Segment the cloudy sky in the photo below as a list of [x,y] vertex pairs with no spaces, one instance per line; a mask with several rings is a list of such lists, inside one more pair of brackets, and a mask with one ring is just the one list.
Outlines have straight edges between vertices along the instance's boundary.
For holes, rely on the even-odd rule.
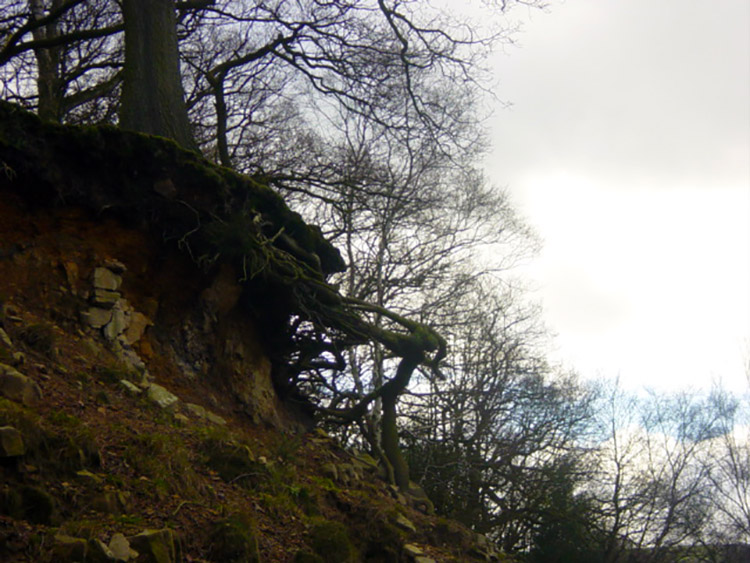
[[553,2],[548,12],[529,12],[518,40],[520,48],[510,48],[495,58],[499,96],[514,105],[497,112],[492,121],[494,149],[487,166],[493,182],[508,188],[517,206],[545,241],[544,250],[525,271],[536,289],[534,297],[544,305],[546,322],[557,335],[553,356],[586,376],[618,377],[629,387],[649,386],[661,389],[708,386],[717,378],[736,391],[747,387],[745,366],[750,358],[750,3],[745,0],[570,0]]

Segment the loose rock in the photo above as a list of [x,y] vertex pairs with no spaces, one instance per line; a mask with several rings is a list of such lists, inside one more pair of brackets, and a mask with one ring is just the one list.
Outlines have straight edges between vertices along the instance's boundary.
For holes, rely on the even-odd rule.
[[111,309],[96,307],[91,307],[86,311],[82,312],[81,316],[84,323],[96,329],[102,328],[110,322],[112,318],[112,311]]
[[54,537],[55,544],[52,550],[53,560],[61,562],[77,562],[86,560],[87,548],[87,544],[86,540],[82,538],[78,538],[62,534],[59,534]]
[[114,272],[108,267],[98,267],[94,269],[93,278],[93,284],[95,289],[100,289],[112,291],[118,291],[122,282],[122,277]]
[[138,395],[142,392],[140,388],[130,381],[125,379],[123,379],[118,382],[127,392],[133,395]]
[[26,406],[35,406],[41,400],[42,394],[41,390],[35,382],[12,367],[8,365],[0,363],[0,395],[17,402],[21,403]]
[[131,545],[122,533],[115,533],[111,538],[108,546],[116,561],[128,561],[137,558],[139,554],[129,546]]
[[19,457],[25,455],[25,447],[21,433],[16,428],[9,426],[0,427],[0,458],[4,458]]
[[173,405],[179,401],[179,399],[165,388],[157,384],[151,383],[146,391],[148,399],[150,400],[162,408],[167,408]]
[[169,529],[162,529],[158,530],[148,529],[137,535],[128,538],[131,546],[147,561],[154,563],[173,563],[177,561],[176,553],[177,554],[173,531]]

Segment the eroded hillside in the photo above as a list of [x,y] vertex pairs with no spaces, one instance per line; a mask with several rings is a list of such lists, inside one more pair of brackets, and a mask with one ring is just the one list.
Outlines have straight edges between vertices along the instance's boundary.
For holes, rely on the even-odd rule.
[[[46,131],[30,117],[4,105],[0,152],[0,300],[0,560],[7,561],[428,561],[499,560],[487,541],[454,523],[431,515],[431,504],[415,489],[404,495],[386,483],[379,464],[365,454],[345,450],[323,432],[313,429],[304,403],[279,393],[276,362],[290,347],[283,323],[301,302],[292,280],[302,272],[312,288],[325,288],[325,275],[344,266],[334,249],[260,185],[238,192],[236,175],[192,161],[166,142],[129,135],[122,138],[112,129],[82,131],[63,128]],[[218,236],[224,246],[253,245],[270,239],[239,237],[227,217],[240,208],[284,250],[282,255],[256,249],[268,261],[251,265],[237,259],[242,253],[210,254]],[[223,218],[198,237],[196,225],[206,227],[211,216]],[[315,303],[316,293],[306,290],[304,308]],[[52,137],[25,137],[33,127]],[[247,267],[257,274],[249,283]]]

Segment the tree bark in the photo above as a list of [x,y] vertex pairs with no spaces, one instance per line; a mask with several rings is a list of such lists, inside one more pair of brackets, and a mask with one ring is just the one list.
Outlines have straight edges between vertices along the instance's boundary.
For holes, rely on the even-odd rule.
[[409,487],[409,467],[399,445],[396,404],[400,395],[408,385],[414,370],[420,364],[424,357],[420,350],[402,358],[397,369],[397,373],[395,377],[383,386],[382,397],[381,439],[383,451],[393,470],[393,479],[400,490],[405,492]]
[[[34,50],[37,63],[37,74],[38,116],[45,121],[60,122],[62,118],[62,101],[65,94],[60,76],[60,68],[61,46],[54,46],[47,48],[41,47]],[[32,34],[35,41],[56,38],[59,34],[57,21],[51,21],[45,25],[33,29]],[[44,16],[45,8],[43,0],[30,0],[29,4],[34,20],[41,20]],[[59,10],[62,4],[61,0],[53,0],[50,10],[55,11]]]
[[125,29],[125,55],[124,78],[120,115],[120,124],[122,128],[171,138],[187,149],[198,150],[188,119],[180,73],[175,8],[174,0],[122,0]]

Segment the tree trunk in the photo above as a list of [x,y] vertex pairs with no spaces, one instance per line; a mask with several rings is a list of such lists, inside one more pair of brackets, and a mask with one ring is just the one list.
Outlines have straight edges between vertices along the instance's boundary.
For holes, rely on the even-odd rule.
[[419,364],[423,357],[421,352],[404,356],[398,366],[396,376],[383,386],[382,399],[382,407],[383,411],[381,421],[382,434],[381,438],[383,451],[393,470],[393,478],[396,484],[401,491],[409,490],[409,467],[399,445],[397,422],[397,411],[396,407],[398,398],[407,386],[414,370]]
[[[37,61],[37,87],[38,101],[37,105],[39,117],[46,121],[60,122],[62,118],[62,102],[65,94],[60,77],[60,70],[61,46],[35,49],[34,53]],[[34,29],[32,33],[34,40],[38,41],[55,37],[59,34],[57,22],[52,22],[47,25]],[[46,14],[43,0],[30,0],[29,5],[33,18],[37,20],[42,18]],[[53,0],[49,11],[53,11],[61,6],[61,0]]]
[[197,150],[188,119],[180,73],[174,0],[123,0],[122,4],[125,29],[125,55],[124,78],[120,115],[120,124],[122,128],[171,138],[187,149]]
[[220,165],[232,168],[232,162],[228,147],[227,130],[228,119],[224,88],[225,73],[221,72],[216,75],[208,74],[207,79],[214,92],[217,127],[217,146]]

